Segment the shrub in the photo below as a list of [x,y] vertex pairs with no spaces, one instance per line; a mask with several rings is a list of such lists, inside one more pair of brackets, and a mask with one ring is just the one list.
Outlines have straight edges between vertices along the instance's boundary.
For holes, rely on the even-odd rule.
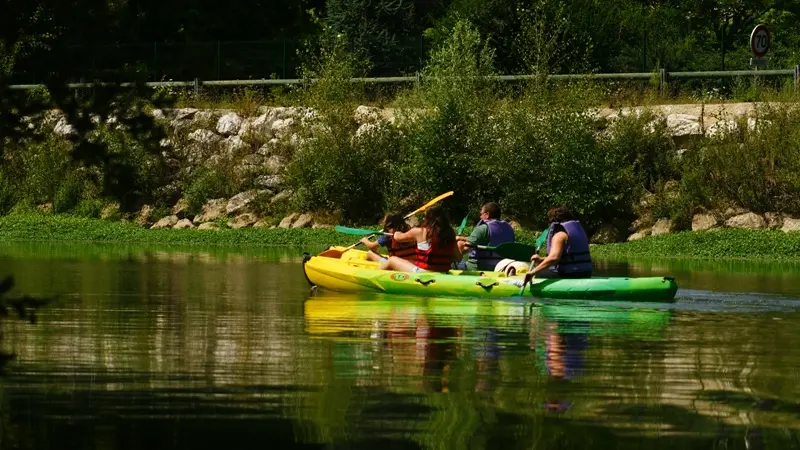
[[195,214],[199,213],[207,201],[211,199],[231,196],[230,192],[232,187],[230,180],[220,171],[209,169],[200,169],[194,175],[194,177],[184,192],[184,197],[188,203],[190,213]]
[[100,218],[100,217],[104,203],[101,199],[82,199],[72,211],[72,215],[79,217],[88,218]]
[[69,175],[59,187],[55,194],[53,201],[53,211],[56,213],[65,213],[70,211],[78,205],[85,190],[86,186],[85,180],[74,172]]

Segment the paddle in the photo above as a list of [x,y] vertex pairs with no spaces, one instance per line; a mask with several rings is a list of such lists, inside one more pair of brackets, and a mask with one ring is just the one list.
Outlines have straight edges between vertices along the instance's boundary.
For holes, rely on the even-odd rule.
[[[536,275],[532,273],[535,264],[535,260],[531,260],[527,273],[531,275],[529,279],[526,273],[523,284],[519,293],[520,296],[524,294],[524,290],[528,282],[531,282]],[[543,231],[537,239],[536,246],[534,254],[538,254],[541,248],[545,243],[547,239],[549,232],[549,227]]]
[[457,230],[457,235],[461,235],[466,225],[468,218],[468,216],[465,216],[462,221],[460,225]]
[[[350,228],[346,227],[336,226],[335,230],[348,234],[354,234],[365,237],[370,237],[383,232],[379,230],[377,231]],[[426,210],[433,205],[442,200],[454,194],[454,191],[449,191],[431,200],[424,205],[403,217],[407,219],[415,214]],[[330,249],[323,252],[318,255],[337,259],[340,258],[344,252],[357,246],[361,241],[359,241],[349,246],[345,250],[339,251],[341,250]]]

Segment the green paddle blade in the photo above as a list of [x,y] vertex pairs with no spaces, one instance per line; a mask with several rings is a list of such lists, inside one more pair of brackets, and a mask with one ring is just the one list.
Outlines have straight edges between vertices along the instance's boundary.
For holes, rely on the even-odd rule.
[[457,230],[457,235],[461,235],[466,225],[468,218],[468,216],[465,216],[462,221],[460,225]]
[[532,255],[536,253],[536,248],[532,246],[520,243],[513,242],[511,243],[504,243],[497,246],[476,246],[480,249],[494,251],[496,252],[504,258],[508,258],[519,261],[530,261]]
[[545,228],[547,229],[543,230],[539,237],[537,238],[536,243],[536,247],[537,249],[542,247],[546,242],[549,232],[549,228]]
[[335,228],[336,231],[341,233],[358,236],[366,236],[376,234],[380,234],[383,232],[380,230],[373,230],[361,229],[345,227],[337,225]]

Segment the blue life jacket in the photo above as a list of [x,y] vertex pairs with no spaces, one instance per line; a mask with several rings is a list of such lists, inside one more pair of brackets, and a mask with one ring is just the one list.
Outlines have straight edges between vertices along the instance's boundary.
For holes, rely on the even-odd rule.
[[[511,242],[515,242],[515,233],[512,227],[506,221],[495,219],[484,220],[482,219],[477,223],[476,227],[485,224],[488,226],[490,240],[488,246],[497,246],[503,243]],[[493,251],[474,249],[469,253],[469,259],[477,262],[478,270],[493,270],[500,261],[505,258]]]
[[547,241],[547,251],[549,256],[553,236],[559,231],[565,231],[568,237],[558,263],[548,268],[553,271],[560,277],[580,278],[591,277],[592,269],[592,264],[589,247],[589,240],[579,221],[573,220],[561,223],[555,222],[550,225]]

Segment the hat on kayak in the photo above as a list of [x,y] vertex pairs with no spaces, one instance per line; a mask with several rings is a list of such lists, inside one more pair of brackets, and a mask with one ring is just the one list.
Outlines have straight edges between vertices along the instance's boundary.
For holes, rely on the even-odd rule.
[[505,272],[507,276],[512,276],[516,274],[520,274],[527,271],[528,265],[524,262],[514,260],[509,258],[507,258],[500,261],[496,266],[494,272]]

